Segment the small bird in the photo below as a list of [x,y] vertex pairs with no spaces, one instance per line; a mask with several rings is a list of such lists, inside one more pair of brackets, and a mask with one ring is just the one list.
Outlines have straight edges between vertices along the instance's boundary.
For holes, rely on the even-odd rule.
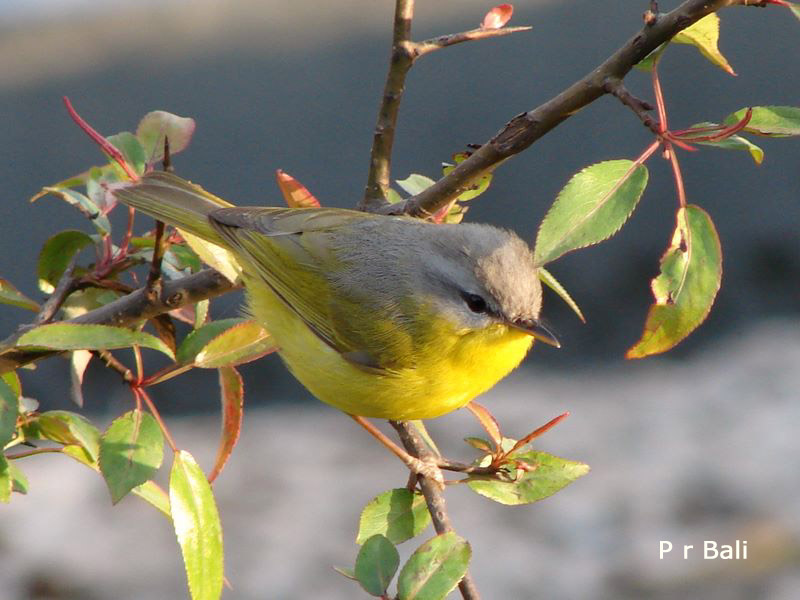
[[154,172],[112,191],[120,201],[179,229],[201,256],[231,279],[242,278],[250,312],[271,334],[288,369],[315,397],[351,415],[399,420],[434,418],[461,407],[497,383],[520,363],[536,339],[558,347],[558,342],[540,323],[541,285],[530,247],[514,233],[485,224],[435,224],[407,217],[377,215],[339,208],[288,208],[236,207],[172,173]]

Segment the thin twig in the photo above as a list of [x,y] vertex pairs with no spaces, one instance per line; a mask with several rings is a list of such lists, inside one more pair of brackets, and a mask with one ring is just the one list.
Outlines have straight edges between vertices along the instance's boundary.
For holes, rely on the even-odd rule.
[[137,379],[131,370],[117,359],[109,350],[97,350],[93,352],[107,367],[116,372],[121,376],[124,382],[131,383]]
[[623,83],[621,79],[615,78],[608,80],[604,85],[605,91],[610,93],[618,99],[626,106],[632,110],[643,123],[647,127],[655,134],[659,135],[661,131],[659,124],[648,112],[655,108],[652,104],[638,98],[629,92]]
[[[437,534],[449,532],[455,532],[446,509],[446,504],[442,488],[428,477],[418,475],[417,479],[423,494]],[[389,421],[396,430],[403,444],[409,454],[423,460],[435,458],[431,452],[420,438],[418,434],[411,424],[403,421]],[[480,596],[470,575],[467,571],[458,586],[464,600],[479,600]]]
[[515,27],[506,27],[494,29],[482,29],[480,28],[453,34],[445,35],[415,43],[416,55],[419,57],[434,51],[460,43],[504,36],[519,32],[529,31],[533,28],[530,26],[517,26]]
[[59,280],[52,294],[44,304],[33,322],[37,325],[48,323],[52,320],[66,299],[72,292],[76,290],[77,282],[73,276],[77,263],[77,252],[72,258]]
[[622,80],[633,67],[659,46],[703,17],[726,6],[764,6],[763,0],[688,0],[669,13],[659,14],[655,22],[646,25],[624,45],[588,74],[555,97],[536,108],[512,118],[500,131],[448,174],[420,193],[402,202],[379,208],[379,212],[386,214],[404,214],[423,217],[435,213],[469,188],[473,182],[508,158],[521,152],[568,118],[607,92],[605,86],[607,82],[616,79]]

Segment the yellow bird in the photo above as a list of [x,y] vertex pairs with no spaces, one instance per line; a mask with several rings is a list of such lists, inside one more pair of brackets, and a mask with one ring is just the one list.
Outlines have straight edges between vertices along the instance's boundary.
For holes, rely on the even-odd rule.
[[536,338],[557,346],[557,341],[540,325],[541,287],[530,247],[513,233],[485,224],[438,225],[406,217],[393,217],[335,208],[284,208],[236,207],[171,173],[154,172],[113,191],[122,202],[182,230],[202,258],[232,279],[242,278],[251,314],[273,335],[279,353],[293,375],[317,398],[351,415],[399,420],[434,418],[461,407],[502,379],[521,362]]

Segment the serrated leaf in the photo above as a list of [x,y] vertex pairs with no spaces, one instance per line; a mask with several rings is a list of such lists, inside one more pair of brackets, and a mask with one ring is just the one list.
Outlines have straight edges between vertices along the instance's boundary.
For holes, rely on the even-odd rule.
[[376,534],[381,534],[394,544],[398,544],[420,534],[429,524],[431,520],[424,497],[418,492],[412,492],[405,488],[397,488],[385,492],[379,495],[367,504],[360,516],[358,533],[356,543],[361,545]]
[[364,590],[370,595],[379,597],[384,595],[399,565],[399,553],[393,544],[383,535],[377,534],[366,540],[359,551],[355,564],[354,575]]
[[93,244],[92,238],[84,232],[73,230],[67,230],[56,234],[47,240],[41,250],[38,258],[37,267],[38,285],[40,290],[47,294],[51,294],[75,254],[85,247]]
[[223,575],[223,546],[222,531],[216,506],[211,488],[201,469],[189,453],[183,450],[176,453],[170,477],[169,496],[174,528],[182,553],[192,600],[218,600],[222,591]]
[[169,498],[168,494],[157,484],[154,481],[150,480],[142,484],[133,488],[130,492],[144,500],[153,506],[168,518],[171,519],[171,514]]
[[672,41],[677,43],[693,45],[709,60],[714,64],[732,75],[736,74],[726,59],[721,53],[718,48],[719,32],[719,18],[717,14],[713,12],[694,23],[694,24],[675,35]]
[[132,167],[135,172],[140,175],[144,173],[146,160],[145,152],[141,144],[135,135],[130,132],[124,131],[105,138],[110,143],[120,151],[128,164]]
[[471,549],[468,542],[453,532],[449,532],[437,536],[426,542],[414,552],[400,571],[397,588],[399,600],[440,600],[445,598],[458,584],[466,572],[471,555]]
[[65,318],[70,319],[83,315],[90,311],[105,305],[119,298],[119,293],[113,290],[100,288],[91,287],[86,289],[76,291],[68,296],[61,307],[64,314]]
[[[752,112],[750,120],[743,130],[754,134],[773,137],[783,137],[800,135],[800,108],[789,106],[757,106],[751,108]],[[735,112],[725,118],[724,123],[730,125],[740,122],[744,117],[748,109],[746,108]]]
[[85,216],[90,220],[100,234],[104,235],[111,233],[111,224],[107,217],[103,214],[99,206],[88,197],[81,193],[71,189],[51,186],[41,188],[43,189],[31,198],[31,203],[49,194],[60,197],[69,204],[75,207]]
[[478,450],[482,452],[489,453],[493,452],[493,448],[490,442],[486,439],[473,436],[469,436],[464,438],[465,443]]
[[96,461],[99,453],[100,434],[96,427],[84,417],[72,412],[60,410],[54,410],[40,414],[36,420],[40,435],[47,439],[66,445],[74,444],[83,449],[92,460]]
[[227,330],[236,325],[246,322],[246,320],[241,318],[229,318],[216,320],[197,328],[188,334],[176,351],[176,362],[180,364],[187,364],[192,363],[199,352],[212,340]]
[[540,266],[550,262],[570,251],[598,243],[614,235],[628,219],[635,208],[647,184],[648,172],[645,167],[628,160],[612,160],[591,165],[573,176],[561,191],[540,225],[534,251],[534,261]]
[[523,453],[514,453],[514,460],[522,461],[534,467],[531,471],[522,471],[514,482],[488,477],[473,476],[468,479],[468,486],[475,492],[499,503],[507,505],[518,505],[532,503],[552,495],[589,471],[589,465],[565,459],[539,451],[531,451]]
[[152,165],[164,158],[164,140],[166,136],[169,140],[169,147],[170,155],[176,154],[187,147],[192,137],[196,125],[194,119],[186,117],[181,117],[165,111],[157,110],[148,113],[141,119],[137,127],[136,136],[142,148],[147,164]]
[[296,208],[319,207],[320,203],[310,192],[306,187],[295,178],[282,170],[278,169],[276,172],[276,181],[287,205],[291,208]]
[[15,306],[36,312],[40,310],[39,304],[22,293],[12,284],[6,279],[0,278],[0,303],[7,304]]
[[396,180],[396,182],[404,191],[413,196],[423,191],[435,183],[435,181],[428,177],[420,174],[410,174],[405,180]]
[[195,313],[194,314],[194,329],[198,329],[203,326],[206,322],[208,318],[209,313],[210,301],[207,299],[199,302],[194,306]]
[[16,347],[43,348],[57,350],[104,350],[126,348],[135,345],[160,351],[173,359],[174,355],[167,345],[155,336],[144,332],[106,325],[72,324],[58,323],[39,326],[23,334],[16,342]]
[[18,375],[16,371],[9,371],[0,375],[0,380],[4,381],[11,389],[15,396],[19,398],[22,394],[21,382]]
[[[736,135],[732,135],[724,139],[716,141],[695,141],[691,139],[693,135],[690,130],[687,134],[681,136],[681,139],[685,139],[694,143],[718,148],[728,150],[740,150],[747,151],[751,156],[756,164],[762,164],[764,157],[764,152],[761,148],[742,136]],[[712,127],[716,124],[708,122],[703,122],[692,125],[691,129]],[[709,135],[707,132],[697,132],[697,136]]]
[[539,279],[551,289],[568,305],[583,323],[587,323],[579,307],[566,290],[555,278],[551,273],[542,267],[541,266],[538,270]]
[[111,494],[114,505],[131,490],[152,478],[162,463],[164,438],[157,422],[151,415],[140,410],[132,410],[114,420],[101,437],[100,446],[99,466]]
[[232,452],[239,438],[243,416],[243,405],[244,389],[241,375],[232,367],[220,367],[218,371],[221,397],[222,415],[222,430],[220,442],[214,465],[208,477],[209,482],[213,482],[224,467]]
[[652,280],[651,287],[656,301],[650,308],[641,338],[626,354],[626,358],[642,358],[649,355],[663,352],[675,346],[704,321],[712,306],[721,282],[722,268],[722,255],[718,235],[708,214],[698,206],[690,205],[678,211],[676,219],[677,223],[670,246],[662,257],[659,276]]
[[19,412],[19,396],[4,379],[0,379],[0,451],[14,437],[16,430],[16,423]]
[[247,321],[233,326],[214,338],[195,356],[194,365],[203,368],[217,368],[225,366],[234,366],[255,360],[277,349],[271,336],[262,326],[253,321]]

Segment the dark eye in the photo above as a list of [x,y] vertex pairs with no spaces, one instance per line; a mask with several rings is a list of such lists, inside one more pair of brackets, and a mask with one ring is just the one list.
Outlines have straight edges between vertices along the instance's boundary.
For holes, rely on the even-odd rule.
[[475,313],[488,313],[488,307],[486,301],[480,295],[464,292],[462,296],[469,309]]

